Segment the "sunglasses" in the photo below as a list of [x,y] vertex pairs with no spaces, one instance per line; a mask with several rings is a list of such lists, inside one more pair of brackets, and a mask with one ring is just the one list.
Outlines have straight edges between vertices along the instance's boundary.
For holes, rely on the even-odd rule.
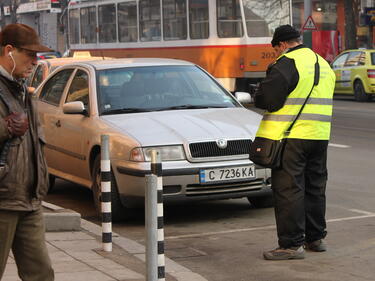
[[37,52],[28,50],[29,49],[25,49],[20,47],[15,47],[20,50],[24,53],[29,57],[32,58],[36,58],[37,56]]

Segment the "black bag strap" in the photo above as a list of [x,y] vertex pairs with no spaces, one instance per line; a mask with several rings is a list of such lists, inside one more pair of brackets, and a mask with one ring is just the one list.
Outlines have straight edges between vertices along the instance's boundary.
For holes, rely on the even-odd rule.
[[293,126],[299,117],[302,111],[310,96],[312,92],[314,87],[319,84],[320,76],[320,68],[317,54],[315,53],[316,58],[316,62],[314,66],[315,69],[314,74],[314,80],[313,85],[302,106],[299,111],[297,115],[289,127],[284,133],[285,136],[288,136]]

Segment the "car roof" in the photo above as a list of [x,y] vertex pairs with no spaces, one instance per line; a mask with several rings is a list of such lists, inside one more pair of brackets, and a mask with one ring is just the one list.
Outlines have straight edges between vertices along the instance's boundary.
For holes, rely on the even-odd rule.
[[76,63],[81,64],[89,65],[99,70],[104,69],[116,68],[125,67],[130,67],[151,66],[163,66],[167,65],[171,66],[171,65],[175,66],[180,65],[194,65],[194,64],[186,61],[173,59],[153,58],[124,58],[120,59],[113,59],[97,60],[81,62]]
[[40,63],[47,62],[48,65],[53,66],[59,66],[71,63],[87,61],[94,60],[99,60],[108,59],[105,57],[65,57],[63,58],[58,58],[44,59],[39,61]]

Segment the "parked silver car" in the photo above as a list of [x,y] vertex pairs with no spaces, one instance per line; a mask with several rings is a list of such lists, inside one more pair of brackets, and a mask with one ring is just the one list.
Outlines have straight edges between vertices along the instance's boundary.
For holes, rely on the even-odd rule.
[[150,173],[150,154],[153,149],[159,150],[162,158],[164,201],[217,199],[247,197],[254,206],[262,206],[270,204],[270,171],[254,165],[249,159],[249,149],[260,121],[260,115],[245,108],[211,76],[199,67],[188,62],[166,59],[118,59],[116,60],[88,61],[65,65],[55,70],[38,88],[39,111],[46,138],[45,150],[50,174],[88,187],[93,189],[95,206],[100,210],[99,174],[100,170],[100,136],[107,133],[110,138],[110,154],[113,177],[112,191],[112,211],[114,220],[119,219],[128,213],[122,210],[142,204],[144,199],[145,175]]

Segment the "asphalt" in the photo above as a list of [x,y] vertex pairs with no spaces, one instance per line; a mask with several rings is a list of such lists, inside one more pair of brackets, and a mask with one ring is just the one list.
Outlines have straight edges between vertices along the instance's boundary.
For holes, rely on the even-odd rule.
[[[46,240],[49,252],[55,272],[55,280],[58,281],[111,281],[115,280],[128,281],[137,281],[146,280],[145,247],[137,242],[113,233],[113,245],[111,253],[103,251],[101,240],[102,231],[101,227],[81,218],[80,214],[49,203],[43,202],[44,213],[46,226]],[[177,263],[166,257],[165,258],[166,281],[208,281],[204,277]],[[15,262],[12,254],[10,254],[2,281],[10,281],[21,280],[18,276]]]

